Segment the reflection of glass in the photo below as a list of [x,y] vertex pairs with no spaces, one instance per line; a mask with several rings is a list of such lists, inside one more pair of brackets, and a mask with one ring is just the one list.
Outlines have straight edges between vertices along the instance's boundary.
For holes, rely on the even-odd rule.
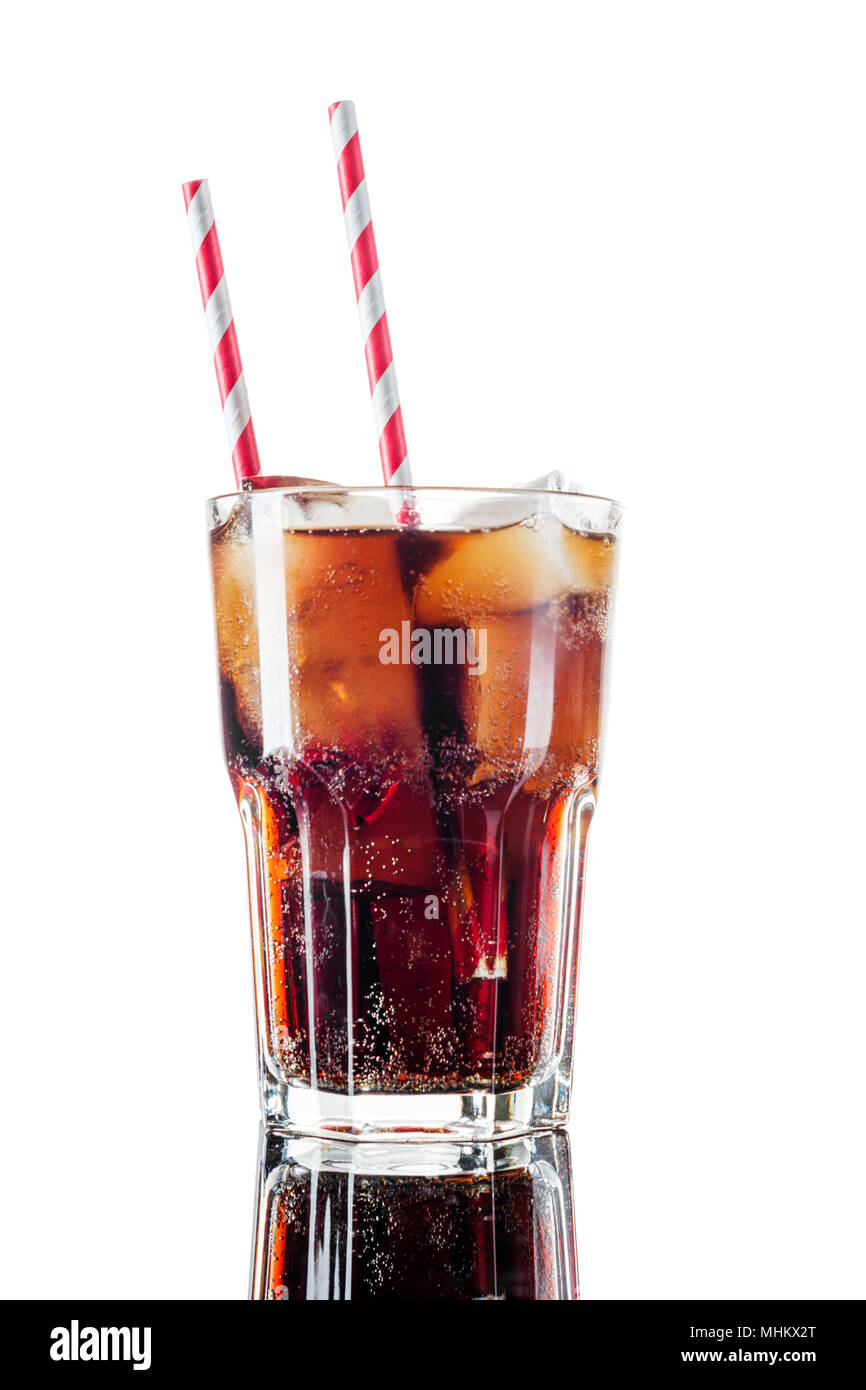
[[262,1135],[258,1205],[251,1277],[251,1298],[258,1300],[569,1300],[579,1298],[573,1229],[568,1141],[565,1132],[548,1132],[525,1138],[485,1143],[374,1144]]

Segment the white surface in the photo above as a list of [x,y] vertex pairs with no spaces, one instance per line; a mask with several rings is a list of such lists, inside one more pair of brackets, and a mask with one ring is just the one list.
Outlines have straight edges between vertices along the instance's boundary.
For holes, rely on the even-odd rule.
[[262,455],[267,469],[372,482],[378,463],[328,127],[330,101],[356,100],[413,465],[418,481],[505,482],[559,465],[628,504],[607,764],[590,856],[573,1130],[580,1268],[585,1297],[864,1296],[863,1230],[862,547],[866,293],[862,136],[866,114],[863,7],[839,3],[467,4],[20,6],[5,17],[0,69],[5,205],[2,221],[4,440],[4,959],[0,975],[2,1295],[244,1296],[246,1285],[257,1126],[242,837],[221,758],[202,499],[232,482],[179,183],[209,176]]

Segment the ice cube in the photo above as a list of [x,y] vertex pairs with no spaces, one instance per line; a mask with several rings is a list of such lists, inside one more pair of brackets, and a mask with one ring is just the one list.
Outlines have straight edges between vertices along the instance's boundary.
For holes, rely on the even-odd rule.
[[488,662],[486,671],[462,682],[461,716],[468,736],[481,757],[472,780],[477,783],[492,778],[507,779],[533,772],[546,752],[552,727],[557,625],[555,610],[543,609],[503,617],[495,616],[484,621],[487,628]]
[[463,736],[476,757],[472,783],[530,779],[535,789],[584,776],[580,770],[596,765],[601,656],[609,606],[608,592],[616,545],[606,537],[580,535],[547,514],[526,524],[499,531],[453,538],[450,551],[419,583],[415,597],[415,622],[429,626],[464,626],[484,635],[485,664],[451,677],[442,667],[447,696],[458,704]]
[[283,525],[287,529],[297,526],[322,525],[343,526],[347,506],[351,501],[352,512],[351,523],[353,528],[372,527],[393,528],[404,494],[399,488],[383,495],[382,489],[356,489],[350,494],[342,483],[298,475],[277,475],[257,475],[243,481],[243,491],[252,494],[264,491],[286,491],[283,506]]
[[[452,507],[446,517],[442,516],[445,500],[437,496],[431,504],[430,498],[418,497],[422,513],[434,506],[436,515],[430,517],[431,525],[446,523],[462,529],[497,529],[523,521],[541,512],[550,512],[558,516],[562,505],[556,501],[556,494],[579,492],[579,485],[571,475],[561,470],[554,470],[535,478],[510,484],[502,490],[480,489],[470,504],[459,493],[456,510]],[[551,494],[549,498],[530,495],[538,492]]]
[[596,593],[609,583],[613,546],[602,537],[586,537],[568,530],[553,516],[538,513],[521,524],[479,534],[456,538],[449,553],[420,581],[415,596],[415,614],[418,622],[429,627],[457,623],[471,627],[486,617],[520,612],[555,600],[569,593]]
[[516,483],[511,486],[520,489],[529,489],[543,491],[575,493],[581,493],[581,486],[571,473],[559,469],[555,469],[529,481]]
[[341,530],[350,528],[358,532],[380,529],[393,531],[397,528],[405,494],[401,488],[360,490],[349,493],[338,487],[318,488],[312,486],[307,490],[301,487],[287,491],[282,504],[283,526],[286,530],[311,528]]
[[411,612],[403,589],[394,532],[385,531],[358,533],[289,530],[284,535],[285,582],[290,644],[291,688],[296,742],[309,749],[336,747],[363,764],[398,765],[417,761],[423,744],[415,667],[410,665],[385,663],[381,659],[389,633],[400,633]]

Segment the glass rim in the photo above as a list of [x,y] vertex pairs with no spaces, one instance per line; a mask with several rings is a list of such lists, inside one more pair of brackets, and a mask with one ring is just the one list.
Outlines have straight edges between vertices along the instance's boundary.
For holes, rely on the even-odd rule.
[[237,501],[276,494],[287,495],[336,494],[348,496],[374,494],[447,494],[461,496],[511,496],[518,495],[543,498],[570,498],[604,504],[624,512],[626,505],[614,498],[589,492],[554,489],[513,487],[480,487],[437,485],[417,485],[413,484],[389,485],[384,484],[343,486],[335,483],[311,483],[285,486],[272,486],[218,494],[206,499],[206,505],[232,500]]

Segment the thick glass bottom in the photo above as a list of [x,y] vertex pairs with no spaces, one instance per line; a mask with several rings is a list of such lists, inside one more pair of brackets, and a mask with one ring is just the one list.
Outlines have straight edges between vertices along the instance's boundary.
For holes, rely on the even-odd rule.
[[263,1111],[266,1128],[291,1134],[396,1143],[424,1141],[479,1141],[509,1138],[564,1124],[568,1116],[568,1077],[559,1070],[536,1084],[505,1092],[473,1091],[411,1095],[396,1093],[358,1093],[350,1095],[287,1085],[266,1074],[263,1087]]

